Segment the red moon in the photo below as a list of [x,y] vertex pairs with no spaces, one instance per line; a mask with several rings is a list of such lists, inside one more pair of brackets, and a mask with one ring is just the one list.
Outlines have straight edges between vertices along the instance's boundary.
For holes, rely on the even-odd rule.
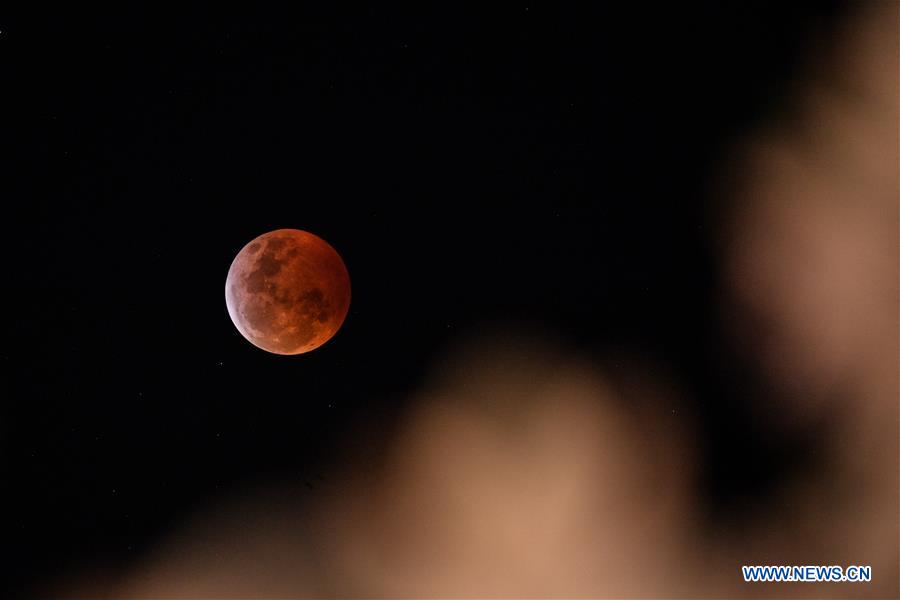
[[248,243],[237,255],[231,265],[226,280],[225,292],[227,309],[235,326],[246,339],[259,348],[275,354],[290,355],[305,353],[319,347],[333,337],[345,320],[350,305],[350,280],[348,272],[339,254],[324,240],[308,232],[292,229],[280,229],[263,234]]

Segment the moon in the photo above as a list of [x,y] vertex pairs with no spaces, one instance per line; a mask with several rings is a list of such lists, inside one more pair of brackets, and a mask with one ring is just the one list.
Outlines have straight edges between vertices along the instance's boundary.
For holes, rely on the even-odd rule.
[[308,232],[294,229],[280,229],[260,235],[244,246],[234,259],[228,271],[225,288],[226,305],[232,321],[240,333],[255,346],[272,353],[284,355],[302,354],[318,348],[334,336],[345,320],[350,304],[350,278],[345,265],[337,251],[321,238]]

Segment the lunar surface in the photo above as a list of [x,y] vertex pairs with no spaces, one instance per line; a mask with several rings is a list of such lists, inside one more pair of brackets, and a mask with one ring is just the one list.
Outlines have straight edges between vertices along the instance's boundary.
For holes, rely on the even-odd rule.
[[272,353],[290,355],[308,352],[327,342],[340,328],[348,312],[350,301],[350,281],[348,272],[340,256],[327,242],[308,232],[291,229],[282,229],[266,233],[249,242],[236,256],[228,272],[225,293],[228,312],[239,332],[255,346]]

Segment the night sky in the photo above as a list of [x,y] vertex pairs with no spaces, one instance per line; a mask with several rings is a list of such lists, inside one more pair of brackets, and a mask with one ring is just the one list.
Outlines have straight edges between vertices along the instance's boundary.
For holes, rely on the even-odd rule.
[[[650,10],[641,3],[583,13],[536,5],[464,13],[449,4],[433,10],[303,14],[115,11],[3,17],[0,35],[7,183],[4,188],[6,330],[12,330],[1,352],[0,457],[5,504],[0,536],[11,586],[27,586],[89,565],[129,566],[185,516],[229,492],[269,481],[297,482],[311,488],[327,477],[351,425],[376,438],[386,434],[407,400],[449,344],[497,323],[539,328],[588,353],[638,352],[675,373],[703,420],[704,446],[713,458],[705,483],[712,506],[727,504],[746,486],[764,485],[762,472],[744,471],[739,482],[723,464],[749,464],[748,447],[760,458],[775,450],[733,442],[750,434],[740,418],[743,399],[757,382],[727,358],[716,308],[717,265],[710,228],[711,179],[735,139],[778,107],[805,40],[840,11],[795,3],[707,3]],[[235,253],[258,234],[278,228],[299,228],[320,235],[342,254],[354,286],[349,316],[336,338],[310,354],[288,357],[266,354],[244,340],[229,320],[224,301],[224,280]]]

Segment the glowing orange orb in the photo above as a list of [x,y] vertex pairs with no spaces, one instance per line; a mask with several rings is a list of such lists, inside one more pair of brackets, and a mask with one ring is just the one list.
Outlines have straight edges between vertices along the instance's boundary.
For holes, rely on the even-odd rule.
[[277,354],[290,355],[308,352],[322,345],[334,336],[345,320],[350,305],[350,280],[348,272],[339,254],[324,240],[308,232],[291,229],[280,229],[263,234],[248,243],[237,255],[231,265],[226,281],[225,292],[227,309],[235,326],[246,339],[259,348]]

